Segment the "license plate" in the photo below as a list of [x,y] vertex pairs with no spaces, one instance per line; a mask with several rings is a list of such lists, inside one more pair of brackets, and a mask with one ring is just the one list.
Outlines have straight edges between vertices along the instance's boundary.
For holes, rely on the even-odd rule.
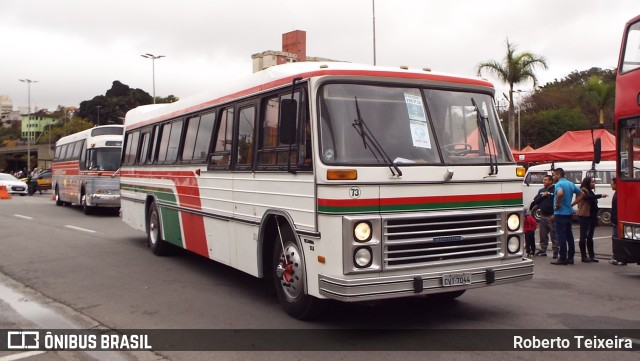
[[442,277],[443,286],[446,287],[465,285],[471,284],[471,273],[456,273],[452,274],[444,274]]

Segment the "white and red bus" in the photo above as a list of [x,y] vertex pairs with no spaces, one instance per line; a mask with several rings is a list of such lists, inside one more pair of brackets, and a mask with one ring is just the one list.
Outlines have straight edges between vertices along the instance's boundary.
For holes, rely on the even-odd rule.
[[618,225],[616,234],[613,238],[613,258],[620,262],[633,262],[640,263],[640,102],[640,15],[627,23],[624,31],[616,80],[615,118],[618,156],[617,161],[617,183]]
[[121,170],[122,220],[147,234],[151,251],[161,255],[172,244],[258,277],[270,279],[286,313],[301,319],[313,316],[327,299],[351,302],[437,294],[448,299],[458,297],[468,289],[532,279],[533,261],[522,258],[522,175],[513,159],[495,111],[493,86],[484,80],[439,74],[429,71],[338,63],[301,62],[272,67],[194,98],[187,98],[171,104],[138,107],[127,113],[125,123],[125,149]]
[[57,143],[52,168],[52,187],[55,193],[55,200],[57,206],[74,204],[82,206],[85,214],[89,214],[97,207],[106,207],[120,209],[120,191],[119,178],[116,173],[120,166],[123,138],[123,125],[107,125],[96,127],[63,137]]

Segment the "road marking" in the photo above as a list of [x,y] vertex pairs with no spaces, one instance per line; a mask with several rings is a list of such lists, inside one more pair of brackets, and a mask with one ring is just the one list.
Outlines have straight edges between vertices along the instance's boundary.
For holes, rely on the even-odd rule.
[[91,233],[96,233],[96,231],[88,229],[78,227],[70,225],[65,225],[66,228],[68,228],[80,231]]
[[13,361],[28,358],[30,357],[39,355],[48,352],[46,351],[27,351],[29,352],[24,352],[10,355],[2,357],[0,357],[0,361]]
[[14,216],[20,218],[29,220],[33,220],[33,217],[32,217],[18,214],[14,214]]

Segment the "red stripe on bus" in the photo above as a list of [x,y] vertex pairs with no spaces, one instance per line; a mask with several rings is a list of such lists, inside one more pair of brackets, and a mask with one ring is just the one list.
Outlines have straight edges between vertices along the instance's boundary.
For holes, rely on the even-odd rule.
[[[180,205],[196,210],[202,210],[198,182],[193,171],[139,171],[121,171],[121,177],[163,179],[172,181],[176,188],[177,198]],[[209,257],[203,216],[181,211],[182,227],[184,234],[184,241],[185,249],[204,256]]]

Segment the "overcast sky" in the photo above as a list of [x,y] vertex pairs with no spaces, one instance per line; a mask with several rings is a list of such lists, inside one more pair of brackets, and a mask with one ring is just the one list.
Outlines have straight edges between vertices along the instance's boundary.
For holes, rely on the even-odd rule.
[[[292,30],[307,31],[307,55],[373,64],[372,0],[184,0],[176,1],[154,0],[1,0],[0,5],[0,94],[9,96],[15,108],[27,106],[27,85],[18,81],[26,78],[39,81],[31,86],[31,105],[54,110],[58,105],[79,106],[80,102],[104,94],[115,80],[152,94],[152,61],[139,56],[145,53],[167,56],[155,62],[156,95],[186,97],[252,72],[251,54],[268,50],[281,50],[281,35]],[[615,68],[624,24],[640,12],[639,0],[375,0],[377,65],[429,67],[435,71],[474,76],[479,62],[503,59],[506,38],[518,45],[518,51],[528,51],[546,57],[550,70],[537,72],[540,85],[564,77],[574,70],[585,70],[592,67]],[[499,92],[507,88],[504,84],[495,83]],[[521,85],[522,90],[530,89],[532,85]]]

